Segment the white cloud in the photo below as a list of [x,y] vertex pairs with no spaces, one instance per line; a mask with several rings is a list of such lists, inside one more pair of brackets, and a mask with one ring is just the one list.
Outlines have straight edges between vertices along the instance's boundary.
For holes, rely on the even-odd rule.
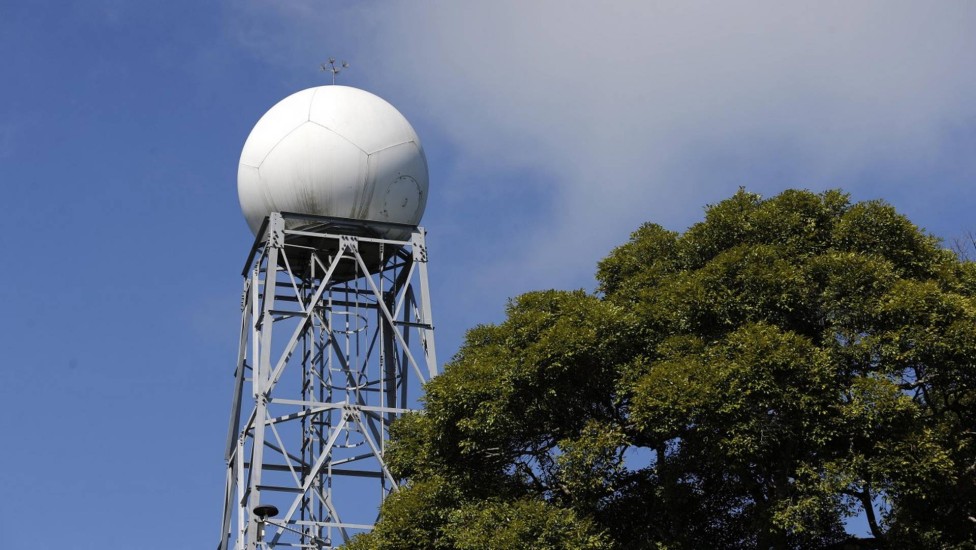
[[[679,230],[699,217],[703,203],[719,201],[741,185],[769,193],[790,186],[865,188],[896,203],[919,191],[901,182],[897,188],[867,180],[869,175],[921,173],[936,163],[957,163],[962,174],[973,166],[972,156],[951,158],[942,150],[950,131],[973,131],[976,109],[976,4],[965,2],[747,2],[525,2],[363,3],[331,10],[317,0],[251,4],[249,14],[256,52],[297,66],[341,48],[354,54],[353,66],[376,90],[396,90],[398,105],[404,103],[453,148],[457,161],[455,200],[477,200],[482,190],[464,187],[464,175],[527,171],[540,176],[535,183],[498,181],[498,185],[537,185],[544,201],[527,237],[514,244],[511,259],[486,266],[480,276],[487,284],[520,265],[528,287],[585,284],[595,261],[641,222],[654,219]],[[274,31],[254,21],[274,17]]]

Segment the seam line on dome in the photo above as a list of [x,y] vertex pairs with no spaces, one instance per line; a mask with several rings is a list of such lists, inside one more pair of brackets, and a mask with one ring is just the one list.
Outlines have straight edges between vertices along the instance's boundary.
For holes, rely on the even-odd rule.
[[[418,142],[412,139],[410,140],[390,145],[376,150],[372,152],[367,154],[371,155],[377,153],[405,144],[410,143],[416,143]],[[419,143],[418,146],[419,149]]]
[[281,137],[274,146],[270,149],[268,151],[261,160],[257,168],[260,168],[260,166],[274,150],[276,150],[280,144],[284,142],[286,138],[296,131],[303,125],[311,121],[304,121]]
[[313,91],[313,93],[307,109],[306,120],[307,121],[311,122],[311,109],[315,102],[315,98],[319,91],[321,87],[316,87]]
[[308,123],[316,125],[322,128],[339,137],[355,147],[362,152],[367,156],[371,154],[363,149],[355,143],[350,140],[332,129],[312,120],[309,120]]

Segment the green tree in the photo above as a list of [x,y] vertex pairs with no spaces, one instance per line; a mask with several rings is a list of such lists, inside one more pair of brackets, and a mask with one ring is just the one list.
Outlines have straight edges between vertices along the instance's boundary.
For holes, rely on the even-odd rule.
[[[826,548],[833,547],[976,548],[976,436],[976,270],[882,201],[853,203],[842,192],[787,191],[768,200],[742,191],[707,210],[705,219],[681,235],[647,223],[598,265],[598,292],[534,291],[511,301],[504,323],[475,327],[443,374],[427,385],[426,410],[395,423],[389,464],[409,484],[385,503],[375,532],[356,538],[351,548]],[[855,541],[845,533],[845,520],[860,513],[867,516],[873,536]]]

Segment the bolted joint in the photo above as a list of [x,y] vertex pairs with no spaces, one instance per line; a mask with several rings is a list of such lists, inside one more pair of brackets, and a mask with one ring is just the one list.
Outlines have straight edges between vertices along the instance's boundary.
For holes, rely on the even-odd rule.
[[421,244],[414,244],[412,251],[413,251],[413,257],[414,261],[422,263],[426,263],[428,260],[428,256],[426,246]]
[[342,246],[351,252],[358,252],[358,238],[354,236],[342,235],[344,236],[340,236],[340,241]]
[[270,248],[275,248],[279,249],[284,246],[285,238],[284,230],[285,226],[284,220],[279,212],[272,212],[269,216],[267,231],[267,246]]
[[411,248],[413,260],[416,262],[421,262],[426,263],[428,260],[428,255],[425,240],[426,230],[419,226],[413,233],[411,237]]

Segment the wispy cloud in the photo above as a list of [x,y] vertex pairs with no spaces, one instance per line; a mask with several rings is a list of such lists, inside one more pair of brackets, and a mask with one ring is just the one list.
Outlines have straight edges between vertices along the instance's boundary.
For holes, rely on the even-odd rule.
[[[639,3],[529,2],[502,0],[489,2],[362,4],[329,12],[319,1],[251,4],[245,20],[273,19],[276,25],[249,27],[259,54],[306,64],[310,52],[345,46],[368,71],[370,86],[392,90],[453,148],[460,176],[532,172],[534,180],[496,181],[498,187],[532,186],[541,203],[507,257],[483,268],[480,276],[492,281],[520,265],[530,286],[574,284],[592,272],[593,263],[641,222],[654,219],[679,230],[699,216],[702,204],[719,200],[741,185],[769,193],[788,186],[841,187],[898,202],[932,189],[933,182],[913,178],[937,168],[947,186],[960,186],[952,177],[973,173],[976,160],[949,147],[953,133],[976,134],[976,5],[971,3],[857,2],[780,3],[648,2]],[[462,181],[450,182],[462,200],[478,200],[483,191]]]

